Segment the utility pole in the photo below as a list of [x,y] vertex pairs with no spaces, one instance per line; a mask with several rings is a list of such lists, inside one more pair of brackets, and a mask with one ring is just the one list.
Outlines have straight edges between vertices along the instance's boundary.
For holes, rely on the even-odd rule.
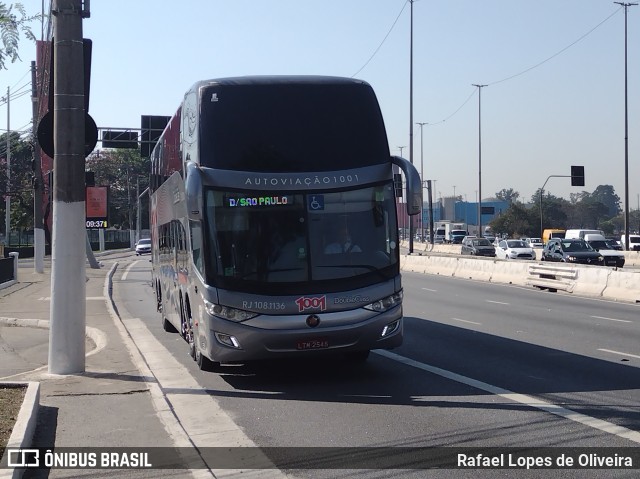
[[472,85],[478,88],[478,95],[479,99],[478,104],[479,105],[478,112],[478,132],[479,144],[478,167],[478,237],[483,237],[482,226],[482,201],[481,184],[482,172],[481,174],[482,166],[481,129],[481,88],[488,86],[485,84],[474,84]]
[[[410,162],[413,166],[413,91],[413,4],[415,0],[410,0],[410,116],[409,121],[410,125],[409,136],[410,134],[409,156]],[[409,241],[409,254],[413,254],[414,244],[414,239],[413,216],[409,216],[409,232],[410,236]]]
[[624,216],[625,220],[625,250],[629,250],[629,236],[630,230],[629,207],[629,194],[628,161],[628,80],[627,57],[627,17],[628,7],[639,5],[636,3],[613,2],[624,7],[625,15],[625,70],[625,139],[625,159],[624,164],[625,186]]
[[10,125],[10,88],[7,86],[7,125],[6,148],[7,177],[5,201],[5,223],[6,239],[5,239],[7,246],[9,245],[10,233],[10,211],[11,175],[11,145],[10,138],[11,134]]
[[34,271],[37,273],[44,273],[44,267],[45,240],[42,204],[43,206],[43,182],[41,168],[41,155],[39,143],[36,139],[37,135],[38,113],[39,115],[38,101],[36,66],[33,60],[31,65],[32,91],[32,97],[33,145],[33,173],[34,177],[33,181],[34,195]]
[[[434,235],[434,225],[433,212],[432,195],[432,191],[431,180],[427,180],[428,197],[429,217],[429,242],[433,247]],[[434,182],[435,184],[435,179]]]
[[138,202],[137,223],[137,239],[138,241],[141,237],[141,201],[142,197],[143,197],[149,193],[149,187],[148,187],[141,193],[139,193],[138,198]]
[[141,214],[140,216],[141,208],[141,203],[139,187],[139,175],[136,178],[136,195],[137,201],[136,206],[137,204],[136,221],[136,234],[135,238],[136,244],[140,240],[141,226]]
[[52,10],[54,33],[54,143],[55,147],[54,164],[53,223],[49,355],[49,374],[69,374],[85,372],[86,291],[85,254],[86,232],[85,211],[85,127],[82,8],[82,0],[55,0]]
[[[423,190],[425,185],[424,174],[424,170],[423,147],[423,126],[428,123],[424,122],[417,122],[416,124],[420,126],[421,152],[420,151],[421,165],[420,173],[421,181],[421,187]],[[421,223],[422,229],[421,234],[421,238],[423,242],[425,241],[424,220],[424,199],[421,208]]]
[[[401,223],[402,231],[402,239],[405,239],[406,229],[406,201],[408,201],[408,199],[406,199],[404,205],[405,207],[399,209],[399,213],[402,214],[402,219]],[[400,151],[400,157],[403,157],[403,149],[407,147],[405,146],[398,146],[398,147]],[[403,198],[406,198],[405,192],[405,188],[401,188]]]

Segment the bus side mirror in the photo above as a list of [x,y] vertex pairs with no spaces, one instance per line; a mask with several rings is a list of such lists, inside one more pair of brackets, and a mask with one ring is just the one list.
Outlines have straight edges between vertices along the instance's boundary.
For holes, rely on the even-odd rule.
[[422,208],[422,183],[419,174],[414,165],[402,157],[393,156],[391,157],[392,163],[400,167],[405,175],[406,181],[407,205],[406,203],[407,214],[412,216],[420,213]]

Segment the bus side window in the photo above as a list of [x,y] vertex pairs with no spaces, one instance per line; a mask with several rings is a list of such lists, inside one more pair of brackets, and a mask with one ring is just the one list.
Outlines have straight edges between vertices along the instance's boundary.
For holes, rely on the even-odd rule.
[[202,274],[204,273],[203,269],[202,246],[202,230],[200,222],[196,221],[189,221],[190,230],[192,251],[194,265],[198,271]]

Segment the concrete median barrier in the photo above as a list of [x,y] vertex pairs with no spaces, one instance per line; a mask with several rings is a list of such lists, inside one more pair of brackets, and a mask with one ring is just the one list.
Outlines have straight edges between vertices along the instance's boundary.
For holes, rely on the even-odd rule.
[[640,251],[624,251],[625,261],[625,266],[640,266]]
[[494,259],[482,258],[459,257],[458,260],[458,266],[455,271],[455,276],[464,278],[485,281],[491,281],[491,278],[496,266]]
[[[525,261],[508,261],[485,258],[479,258],[443,252],[459,249],[459,245],[435,245],[432,252],[424,252],[401,256],[401,269],[405,271],[454,277],[498,283],[534,287],[556,291],[560,290],[580,295],[625,301],[640,302],[640,272],[612,269],[608,267]],[[632,261],[640,258],[640,253],[632,252],[625,252],[627,257],[633,256]]]
[[578,275],[573,292],[580,295],[598,296],[602,296],[607,286],[609,278],[613,270],[607,267],[595,266],[586,266],[578,268]]
[[602,292],[602,296],[608,299],[612,299],[637,302],[636,303],[640,302],[640,273],[619,270],[615,271],[611,271],[607,281],[606,286]]
[[491,277],[491,282],[525,286],[528,273],[528,269],[532,262],[530,261],[495,260],[494,265],[495,268]]

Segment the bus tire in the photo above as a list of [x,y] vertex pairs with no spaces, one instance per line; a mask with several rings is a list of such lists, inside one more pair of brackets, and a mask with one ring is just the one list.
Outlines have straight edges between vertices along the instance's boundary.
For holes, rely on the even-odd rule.
[[197,347],[195,347],[195,360],[200,370],[209,372],[214,370],[215,363],[212,361],[199,351]]
[[162,301],[162,296],[161,289],[159,283],[160,282],[156,282],[156,286],[155,290],[156,296],[157,310],[158,312],[162,312],[163,308]]

